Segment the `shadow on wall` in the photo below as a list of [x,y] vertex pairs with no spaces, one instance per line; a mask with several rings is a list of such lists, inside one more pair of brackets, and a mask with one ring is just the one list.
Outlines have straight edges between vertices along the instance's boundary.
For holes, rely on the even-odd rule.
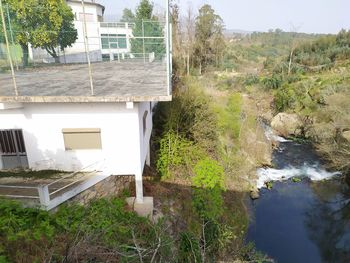
[[[37,170],[50,170],[75,171],[80,170],[84,168],[82,164],[74,151],[67,151],[63,149],[58,149],[54,151],[49,149],[44,150],[40,149],[37,137],[31,133],[24,130],[23,133],[27,155],[29,166],[30,169]],[[48,133],[46,136],[50,136]]]

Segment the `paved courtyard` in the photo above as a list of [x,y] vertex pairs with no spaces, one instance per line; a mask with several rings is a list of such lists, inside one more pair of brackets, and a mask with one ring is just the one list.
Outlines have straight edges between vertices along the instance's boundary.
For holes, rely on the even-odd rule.
[[[156,100],[157,97],[168,96],[167,89],[167,71],[165,62],[161,62],[145,63],[137,61],[131,62],[101,62],[92,64],[92,69],[94,89],[94,97],[87,101],[105,101],[105,99],[113,101],[127,101],[134,97],[141,99]],[[47,67],[41,67],[16,71],[16,80],[20,97],[28,97],[24,101],[29,101],[39,102],[37,97],[58,97],[67,98],[72,100],[72,97],[91,97],[90,87],[90,83],[87,64],[53,65],[48,64]],[[6,101],[6,97],[12,97],[15,95],[13,87],[13,82],[10,72],[0,73],[0,101]]]

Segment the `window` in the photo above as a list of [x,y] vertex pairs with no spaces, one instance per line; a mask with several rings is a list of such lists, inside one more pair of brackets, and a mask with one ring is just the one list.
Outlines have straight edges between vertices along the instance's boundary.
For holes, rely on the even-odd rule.
[[[85,13],[85,16],[86,22],[93,22],[95,21],[94,16],[93,14],[89,13]],[[84,13],[79,13],[79,19],[80,21],[84,21]]]
[[147,129],[147,119],[148,111],[145,111],[143,117],[143,133],[144,137]]
[[102,54],[102,61],[110,61],[110,55],[108,54]]
[[101,133],[100,129],[94,128],[79,128],[77,129],[64,129],[62,130],[64,139],[65,149],[68,150],[72,150],[93,149],[102,149],[101,137]]
[[101,34],[101,39],[102,49],[125,49],[127,48],[126,35],[124,34]]
[[16,155],[17,153],[24,154],[26,153],[24,141],[23,134],[22,130],[15,129],[17,130],[0,130],[0,153],[4,155]]

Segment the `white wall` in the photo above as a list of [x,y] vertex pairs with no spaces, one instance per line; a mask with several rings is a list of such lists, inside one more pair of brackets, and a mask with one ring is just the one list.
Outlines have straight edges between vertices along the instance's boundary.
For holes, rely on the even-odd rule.
[[[148,148],[149,140],[151,134],[152,120],[150,112],[148,113],[147,123],[148,128],[144,137],[143,133],[142,120],[144,110],[149,110],[149,102],[143,103],[134,103],[134,109],[126,109],[126,103],[36,103],[25,103],[23,109],[10,109],[0,110],[0,129],[11,129],[16,128],[23,129],[24,138],[28,157],[29,166],[33,169],[55,169],[71,171],[74,170],[79,170],[94,163],[105,159],[103,170],[111,174],[138,174],[142,172]],[[102,150],[82,150],[66,151],[65,149],[62,131],[63,128],[101,128]],[[99,164],[87,170],[101,169],[101,161]]]
[[[90,51],[100,50],[101,48],[99,28],[98,16],[103,16],[102,9],[100,6],[86,3],[85,6],[85,14],[93,14],[94,18],[93,21],[86,22],[88,41]],[[85,52],[84,36],[83,32],[83,22],[79,18],[79,13],[83,13],[83,11],[81,3],[68,1],[67,3],[72,9],[72,11],[76,18],[74,22],[74,25],[77,30],[78,34],[78,38],[73,46],[65,49],[65,53],[68,55],[74,53]]]
[[[143,169],[146,159],[148,152],[151,134],[153,126],[151,125],[153,124],[152,119],[152,111],[150,102],[141,102],[143,103],[139,103],[138,109],[139,113],[139,127],[140,147],[140,155],[141,153],[140,161],[141,161],[140,165]],[[143,116],[145,111],[149,111],[148,112],[146,123],[146,127],[147,127],[145,134],[143,132]]]
[[121,34],[126,35],[126,38],[127,48],[123,49],[124,48],[114,49],[102,49],[102,53],[104,54],[117,53],[128,53],[131,51],[131,47],[130,38],[132,38],[133,37],[132,32],[133,32],[132,28],[128,27],[128,23],[125,23],[125,28],[121,27],[101,27],[99,28],[100,34]]

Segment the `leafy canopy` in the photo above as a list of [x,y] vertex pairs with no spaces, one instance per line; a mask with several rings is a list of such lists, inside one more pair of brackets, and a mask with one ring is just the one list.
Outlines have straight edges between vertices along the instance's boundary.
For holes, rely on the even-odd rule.
[[[155,53],[156,58],[161,58],[165,53],[165,44],[163,39],[155,38],[151,37],[164,37],[163,29],[157,17],[153,15],[153,4],[148,0],[142,0],[136,10],[135,21],[135,26],[133,32],[134,37],[148,37],[144,39],[140,38],[135,39],[131,39],[131,53],[141,54],[144,50],[146,54],[148,53]],[[130,13],[129,11],[125,11],[128,17],[133,17]]]
[[28,42],[35,48],[41,48],[46,49],[51,56],[57,57],[55,48],[60,47],[61,51],[70,46],[77,40],[77,31],[73,25],[74,17],[72,11],[63,0],[7,0],[6,3],[8,6],[12,17],[11,22],[12,26],[16,28],[15,34],[16,42],[23,46],[28,46]]

